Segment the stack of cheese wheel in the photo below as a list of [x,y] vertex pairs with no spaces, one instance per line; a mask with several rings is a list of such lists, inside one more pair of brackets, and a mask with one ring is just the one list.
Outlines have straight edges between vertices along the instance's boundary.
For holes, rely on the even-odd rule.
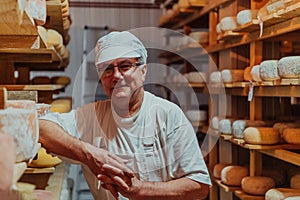
[[274,130],[272,127],[249,127],[244,130],[244,139],[247,143],[251,144],[260,145],[273,145],[279,143],[281,139],[280,136],[279,132]]
[[34,101],[26,100],[8,100],[6,103],[6,109],[0,110],[0,129],[1,133],[9,135],[13,137],[16,144],[16,162],[28,160],[35,156],[38,146],[38,139],[39,135],[38,126],[38,121],[36,109],[36,105]]
[[258,82],[262,82],[262,80],[260,74],[260,65],[254,65],[251,69],[251,77],[253,81]]
[[230,17],[225,17],[221,19],[220,24],[221,30],[224,32],[233,30],[237,28],[237,24],[236,17],[234,16],[228,16]]
[[269,125],[270,123],[265,121],[255,120],[257,121],[251,120],[237,120],[232,123],[233,136],[236,138],[240,138],[240,139],[244,138],[244,134],[243,136],[244,130],[248,127],[261,127]]
[[283,130],[283,135],[282,135],[285,142],[290,143],[288,144],[293,144],[300,145],[300,128],[287,128]]
[[232,119],[221,119],[219,122],[219,131],[223,134],[228,134],[228,135],[232,134],[232,124],[234,120]]
[[221,71],[221,76],[224,82],[225,83],[242,82],[244,79],[244,70],[233,70],[225,69]]
[[223,81],[221,76],[221,72],[219,71],[214,71],[216,72],[212,72],[210,75],[210,82],[213,83],[222,83]]
[[289,197],[294,197],[298,196],[298,199],[300,195],[300,191],[299,189],[285,188],[274,188],[269,190],[268,190],[265,195],[265,200],[285,200]]
[[237,15],[237,23],[240,25],[242,25],[252,22],[252,20],[257,19],[257,14],[258,10],[251,10],[248,9],[240,11]]
[[289,57],[285,57],[281,58],[278,62],[278,73],[281,78],[300,78],[300,56],[291,56]]
[[279,75],[278,74],[278,61],[276,60],[267,60],[260,63],[260,76],[263,81],[272,81],[280,79]]
[[221,179],[221,173],[224,168],[230,165],[230,164],[223,163],[219,163],[215,165],[213,169],[213,176],[218,179]]
[[260,176],[246,176],[248,177],[244,177],[241,182],[241,187],[243,191],[251,195],[265,195],[266,192],[271,189],[275,187],[275,182],[272,178],[268,177]]
[[235,165],[231,165],[223,168],[221,172],[221,181],[225,184],[231,186],[241,186],[241,182],[244,177],[249,176],[249,171],[247,167],[239,166]]

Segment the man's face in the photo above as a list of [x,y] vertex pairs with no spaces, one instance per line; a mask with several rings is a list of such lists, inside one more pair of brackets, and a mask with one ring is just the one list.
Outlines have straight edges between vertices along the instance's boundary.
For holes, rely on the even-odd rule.
[[129,99],[134,92],[138,89],[143,86],[143,82],[145,81],[146,69],[146,65],[140,66],[140,64],[136,58],[120,58],[115,60],[106,62],[101,64],[97,66],[98,71],[102,72],[102,76],[100,78],[104,91],[109,98],[119,99],[124,98]]

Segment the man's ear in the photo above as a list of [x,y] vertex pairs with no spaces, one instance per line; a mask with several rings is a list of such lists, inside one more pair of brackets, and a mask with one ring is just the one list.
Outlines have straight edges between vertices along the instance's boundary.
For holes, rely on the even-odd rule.
[[143,64],[142,68],[141,68],[143,83],[145,81],[147,72],[147,64]]

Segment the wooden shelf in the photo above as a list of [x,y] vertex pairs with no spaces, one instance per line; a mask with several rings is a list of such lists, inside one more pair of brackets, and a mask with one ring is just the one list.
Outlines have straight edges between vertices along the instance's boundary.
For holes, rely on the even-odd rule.
[[236,186],[230,186],[226,185],[223,183],[222,182],[222,181],[218,179],[214,179],[214,180],[220,188],[221,188],[226,192],[233,192],[240,189],[240,187]]
[[244,200],[265,200],[265,197],[263,196],[259,196],[251,195],[247,194],[241,190],[235,190],[234,193],[239,199]]
[[222,0],[218,1],[209,1],[209,3],[204,7],[200,10],[195,10],[194,12],[184,16],[181,16],[180,20],[174,19],[173,18],[159,24],[160,27],[170,28],[173,29],[177,29],[194,21],[198,19],[206,14],[212,10],[219,7],[234,1],[235,0]]
[[229,40],[235,38],[241,37],[245,34],[242,32],[227,31],[223,33],[221,33],[217,36],[217,40]]
[[0,48],[0,59],[3,60],[10,60],[14,62],[27,63],[51,63],[53,54],[54,53],[52,49],[48,49],[44,48],[40,49],[18,48]]
[[259,22],[257,19],[253,19],[252,21],[238,27],[234,30],[232,31],[237,32],[252,32],[260,29]]
[[291,163],[295,165],[300,166],[300,154],[298,153],[297,153],[283,149],[260,149],[259,152],[284,161]]
[[66,86],[62,85],[51,85],[46,84],[42,85],[0,85],[2,87],[6,87],[7,90],[26,90],[43,91],[54,91],[63,89]]

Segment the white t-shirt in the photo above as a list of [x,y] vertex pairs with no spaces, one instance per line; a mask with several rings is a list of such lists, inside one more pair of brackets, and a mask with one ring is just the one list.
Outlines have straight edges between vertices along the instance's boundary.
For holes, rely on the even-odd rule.
[[[194,130],[182,111],[178,106],[168,101],[145,92],[143,102],[141,108],[137,114],[130,118],[120,118],[111,108],[111,100],[100,101],[90,104],[84,106],[65,114],[54,113],[45,116],[44,119],[56,122],[72,135],[84,141],[105,149],[119,156],[128,160],[128,166],[136,173],[140,180],[149,181],[167,181],[183,177],[187,177],[196,181],[211,185],[211,181],[196,138]],[[85,177],[92,192],[95,199],[114,199],[112,195],[107,191],[101,188],[97,191],[97,186],[98,180],[86,166],[82,165]],[[119,199],[127,199],[123,197]]]

